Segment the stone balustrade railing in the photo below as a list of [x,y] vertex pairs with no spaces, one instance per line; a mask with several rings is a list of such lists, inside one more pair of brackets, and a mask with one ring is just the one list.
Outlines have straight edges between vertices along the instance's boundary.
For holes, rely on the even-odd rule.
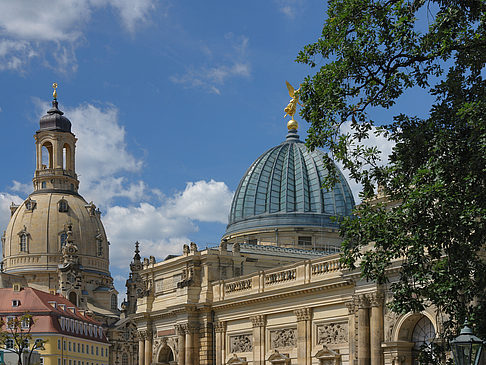
[[243,292],[248,295],[272,291],[281,290],[304,284],[317,282],[341,276],[341,265],[339,259],[339,255],[335,254],[312,260],[307,260],[277,268],[261,271],[231,279],[218,281],[212,284],[214,300],[224,300],[239,296]]
[[321,262],[314,264],[312,264],[312,268],[311,271],[313,276],[316,275],[324,274],[325,273],[337,271],[341,269],[341,264],[338,258],[334,260],[327,261],[325,262]]
[[296,275],[297,271],[294,267],[293,269],[290,269],[281,271],[274,273],[272,273],[265,275],[265,284],[268,285],[275,284],[283,282],[292,281],[296,279]]
[[252,288],[252,280],[250,279],[245,279],[239,281],[228,283],[225,286],[225,293],[229,293],[246,290]]

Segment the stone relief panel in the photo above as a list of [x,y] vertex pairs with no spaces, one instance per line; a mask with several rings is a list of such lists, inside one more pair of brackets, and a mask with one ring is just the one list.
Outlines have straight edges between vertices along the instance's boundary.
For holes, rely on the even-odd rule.
[[249,352],[253,351],[253,336],[249,334],[246,334],[242,335],[238,335],[230,336],[229,339],[230,353],[236,353]]
[[270,341],[272,349],[292,347],[296,347],[297,340],[297,336],[296,329],[282,329],[278,330],[270,331]]
[[340,323],[331,323],[319,325],[317,327],[317,344],[321,345],[348,343],[348,328],[349,326],[347,322]]

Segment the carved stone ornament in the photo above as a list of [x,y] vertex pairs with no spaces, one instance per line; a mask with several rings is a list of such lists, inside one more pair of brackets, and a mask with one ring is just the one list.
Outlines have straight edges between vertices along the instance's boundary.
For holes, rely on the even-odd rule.
[[231,336],[229,337],[230,353],[237,353],[252,352],[253,350],[253,336],[248,334],[243,334],[245,335],[239,335]]
[[297,341],[297,335],[295,329],[283,329],[270,332],[270,340],[272,349],[279,348],[296,347]]
[[385,307],[384,324],[385,334],[384,332],[385,341],[388,342],[393,341],[393,331],[394,327],[397,322],[399,316],[400,315],[392,311],[387,307]]
[[250,317],[250,318],[253,327],[264,327],[266,324],[266,319],[265,315],[257,315]]
[[384,294],[381,292],[374,292],[369,295],[370,306],[375,307],[382,306],[383,304],[384,298]]
[[232,358],[228,360],[227,364],[230,365],[246,365],[249,363],[246,361],[246,357],[239,357],[235,354],[233,354]]
[[343,322],[341,323],[332,323],[320,325],[317,328],[317,344],[322,345],[335,344],[348,343],[348,327],[349,327],[347,322]]
[[320,350],[315,354],[315,358],[319,359],[320,363],[320,364],[329,365],[339,365],[341,362],[341,356],[338,351],[335,351],[331,350],[324,345],[322,349]]
[[294,310],[294,314],[296,315],[298,321],[310,320],[311,318],[311,309],[309,308],[301,308],[303,309],[298,309]]

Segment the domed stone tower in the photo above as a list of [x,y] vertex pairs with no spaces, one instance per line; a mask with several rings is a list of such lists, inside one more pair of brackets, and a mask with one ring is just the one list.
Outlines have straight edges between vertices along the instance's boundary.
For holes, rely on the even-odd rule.
[[2,238],[3,270],[7,273],[23,276],[31,287],[50,292],[59,292],[79,307],[91,310],[95,312],[117,311],[117,295],[109,269],[109,245],[103,225],[100,218],[100,212],[93,203],[88,203],[78,193],[79,182],[75,170],[75,151],[76,139],[71,130],[71,123],[58,108],[57,95],[55,90],[51,109],[40,120],[40,129],[35,133],[36,153],[36,168],[33,180],[34,190],[22,204],[11,206],[11,219]]
[[222,240],[228,243],[248,243],[323,250],[334,253],[340,249],[340,240],[337,232],[338,224],[331,217],[350,216],[355,203],[350,188],[341,172],[338,169],[338,183],[330,190],[322,189],[323,180],[328,173],[323,164],[324,152],[319,150],[309,151],[297,134],[297,123],[292,120],[288,125],[289,131],[285,141],[262,154],[249,168],[241,180],[233,198],[229,216],[229,223]]

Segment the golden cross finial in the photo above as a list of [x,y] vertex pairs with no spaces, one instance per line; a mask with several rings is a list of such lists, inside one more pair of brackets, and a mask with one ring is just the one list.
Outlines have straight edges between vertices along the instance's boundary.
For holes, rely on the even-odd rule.
[[53,94],[53,98],[56,99],[57,99],[57,89],[58,85],[57,82],[55,82],[52,84],[53,90],[54,88]]

